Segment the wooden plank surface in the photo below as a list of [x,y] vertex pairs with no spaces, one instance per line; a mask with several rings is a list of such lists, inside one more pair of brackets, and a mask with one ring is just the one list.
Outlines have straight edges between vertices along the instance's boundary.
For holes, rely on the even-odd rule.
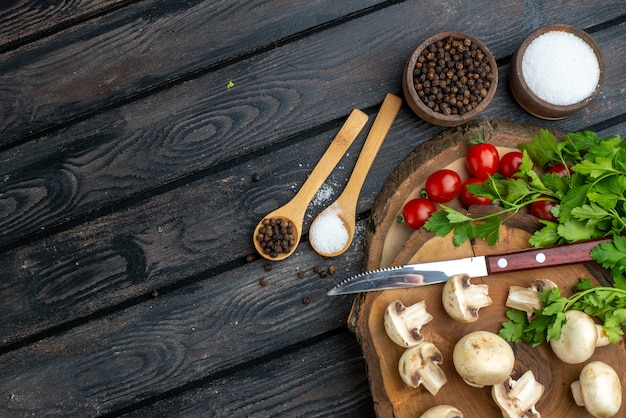
[[56,32],[60,32],[78,22],[82,22],[94,17],[114,10],[131,2],[119,0],[100,0],[58,1],[53,4],[35,0],[19,0],[8,3],[4,2],[0,11],[0,53],[8,50],[15,49],[22,45],[47,36]]
[[[483,117],[538,123],[514,104],[505,77],[510,56],[528,32],[548,23],[568,23],[588,29],[606,53],[606,87],[589,107],[574,117],[545,124],[563,132],[591,128],[607,134],[620,133],[626,123],[622,66],[626,56],[626,28],[623,1],[499,2],[320,1],[194,1],[175,4],[161,0],[109,2],[83,0],[45,7],[41,1],[15,1],[0,8],[0,310],[0,416],[173,416],[207,416],[246,416],[291,415],[372,416],[373,408],[358,347],[345,328],[352,297],[329,298],[324,294],[335,282],[361,270],[366,219],[374,199],[394,167],[417,146],[443,130],[420,121],[403,107],[364,185],[357,209],[360,217],[355,244],[342,258],[326,260],[314,254],[305,240],[294,257],[279,263],[244,260],[253,250],[249,231],[264,214],[288,201],[300,187],[351,109],[359,107],[374,117],[386,93],[400,94],[400,73],[411,50],[422,38],[445,29],[465,30],[487,43],[499,60],[501,86]],[[365,137],[364,132],[351,148],[307,211],[306,226],[343,189]],[[312,268],[336,264],[338,274],[321,278]],[[269,286],[258,284],[266,276]]]
[[[308,38],[306,44],[297,42],[281,48],[282,55],[277,58],[276,53],[261,54],[260,59],[244,61],[200,77],[74,125],[46,137],[45,141],[33,141],[9,150],[0,156],[0,176],[5,179],[4,189],[13,202],[12,211],[1,225],[0,238],[6,242],[58,222],[56,215],[62,211],[66,218],[71,218],[120,199],[236,158],[241,146],[247,153],[341,117],[350,111],[356,100],[361,100],[366,108],[377,105],[386,92],[398,90],[397,81],[405,58],[416,41],[405,42],[407,54],[394,53],[385,45],[374,45],[374,34],[365,55],[360,51],[340,57],[326,47],[337,34],[325,32]],[[621,75],[616,64],[625,50],[618,34],[623,33],[623,27],[616,26],[602,40],[610,71],[607,75],[609,86]],[[503,82],[494,103],[484,115],[506,119],[520,116],[522,122],[532,121],[531,117],[520,113]],[[326,70],[331,74],[343,74],[346,68],[363,75],[352,82],[341,77],[330,79],[311,75],[310,69],[293,67],[290,62],[334,62],[335,67]],[[395,21],[395,15],[390,13],[387,22],[369,15],[341,29],[348,32],[339,36],[354,38],[373,25],[381,30]],[[378,83],[376,92],[362,87],[369,74],[395,74],[388,83]],[[587,114],[609,119],[616,110],[608,107],[599,111],[587,110],[579,115],[585,127],[598,121],[583,118]],[[607,100],[593,102],[592,106],[610,106],[621,98],[619,90],[603,92]],[[258,70],[254,82],[246,82],[251,64]],[[558,124],[558,128],[567,131],[575,128],[570,119]],[[239,87],[227,89],[225,82],[233,78]],[[336,104],[330,107],[318,105],[326,99]],[[233,102],[246,104],[232,108],[226,107]],[[414,23],[406,21],[407,31]],[[292,103],[277,108],[277,103]],[[505,76],[506,66],[500,73]]]
[[[84,22],[4,55],[0,80],[1,102],[7,113],[4,123],[0,124],[0,146],[29,134],[125,101],[130,97],[194,79],[199,75],[244,59],[287,42],[364,7],[375,5],[376,0],[342,2],[328,1],[319,2],[274,0],[260,3],[241,1],[210,1],[174,2],[166,0],[151,0],[138,2]],[[235,74],[213,80],[214,86],[223,89]],[[205,95],[213,93],[205,90]]]
[[[221,266],[254,251],[247,241],[249,231],[262,216],[286,202],[306,177],[338,128],[335,123],[332,129],[317,137],[295,140],[294,145],[226,169],[209,170],[136,196],[153,180],[165,182],[170,178],[159,178],[159,162],[170,167],[190,168],[197,159],[193,147],[205,147],[204,142],[190,144],[190,150],[174,154],[161,148],[151,148],[148,133],[143,140],[135,137],[137,130],[129,131],[128,145],[110,149],[103,145],[79,158],[66,153],[67,163],[51,166],[40,164],[36,168],[15,170],[32,177],[32,169],[44,171],[35,179],[16,181],[16,190],[5,191],[5,197],[22,203],[3,223],[3,231],[22,235],[29,228],[40,233],[20,245],[9,244],[0,257],[13,279],[1,289],[0,308],[8,311],[11,318],[21,318],[17,325],[10,321],[0,325],[1,343],[6,344],[27,336],[24,330],[35,333],[115,305],[126,298],[139,296],[158,288]],[[380,169],[393,167],[433,130],[427,130],[415,140],[415,117],[404,108],[384,144],[376,165]],[[588,109],[578,116],[552,125],[564,131],[580,129],[599,122],[617,111],[621,93],[615,89],[603,93],[605,100],[591,104],[603,108],[600,114]],[[607,56],[608,68],[617,68],[626,56],[621,25],[595,35],[603,47],[616,53]],[[529,120],[510,99],[505,89],[500,89],[494,104],[485,113],[519,121]],[[365,184],[359,210],[364,210],[380,188],[388,172],[371,178]],[[607,72],[607,83],[620,83],[621,77],[617,71]],[[230,196],[246,196],[242,202],[229,203]],[[352,149],[355,156],[363,142],[363,135]],[[114,196],[118,199],[109,207],[98,209]],[[53,226],[63,212],[61,222],[73,227]],[[7,166],[21,159],[15,156],[5,161]],[[346,161],[343,166],[347,175],[353,165]],[[251,176],[256,173],[262,180],[254,184]],[[304,167],[302,157],[305,153],[311,156]],[[310,215],[316,214],[322,207],[311,208]],[[96,209],[94,213],[79,217],[80,213]],[[253,172],[245,166],[264,168]],[[242,219],[233,226],[228,219]],[[85,276],[91,286],[85,291]],[[221,137],[215,145],[223,148]],[[108,267],[93,271],[95,265]],[[125,196],[135,196],[132,200],[124,201]],[[52,224],[50,233],[44,229]],[[232,241],[231,236],[243,237]],[[61,296],[52,296],[61,290]]]
[[[356,343],[353,335],[346,332],[323,340],[311,346],[289,348],[286,352],[266,363],[253,364],[232,374],[189,391],[181,396],[172,397],[128,413],[124,416],[137,418],[146,417],[183,415],[187,417],[228,417],[245,415],[249,417],[276,416],[307,416],[314,415],[368,417],[373,415],[365,371],[360,358],[360,349]],[[213,404],[207,405],[206,399],[213,399]]]
[[[312,270],[317,264],[325,268],[329,265],[309,250],[291,262],[292,268],[273,272],[264,271],[265,261],[259,260],[211,277],[204,277],[185,287],[169,292],[165,289],[158,297],[139,302],[125,309],[123,313],[112,313],[0,356],[0,393],[9,395],[11,402],[0,406],[0,416],[14,412],[44,416],[53,414],[59,402],[69,415],[90,416],[109,412],[157,393],[166,392],[199,379],[217,376],[239,365],[286,349],[294,343],[316,338],[344,326],[350,310],[350,297],[328,298],[325,293],[336,282],[331,275],[323,279]],[[348,257],[354,261],[354,265],[342,261],[343,268],[357,269],[362,262],[362,253],[354,249]],[[270,284],[261,287],[259,280],[266,276]],[[305,277],[298,277],[298,268],[306,272]],[[63,391],[51,391],[50,387],[57,387]],[[304,298],[309,298],[311,303],[304,303]],[[31,395],[39,394],[36,400]]]

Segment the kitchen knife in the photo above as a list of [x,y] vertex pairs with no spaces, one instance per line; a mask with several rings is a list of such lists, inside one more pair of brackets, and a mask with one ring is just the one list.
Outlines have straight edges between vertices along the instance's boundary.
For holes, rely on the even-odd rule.
[[336,295],[422,286],[444,282],[450,277],[456,274],[468,274],[471,278],[531,269],[572,264],[591,261],[590,251],[600,243],[612,241],[612,237],[549,247],[533,248],[494,255],[479,256],[450,260],[405,265],[364,272],[343,281],[329,291],[327,295]]

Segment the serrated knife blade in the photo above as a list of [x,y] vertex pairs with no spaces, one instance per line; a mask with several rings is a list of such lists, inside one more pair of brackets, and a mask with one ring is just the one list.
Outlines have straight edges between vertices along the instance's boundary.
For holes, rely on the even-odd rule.
[[480,256],[441,261],[412,264],[375,270],[361,273],[343,281],[329,291],[328,295],[336,295],[405,288],[421,286],[445,282],[448,278],[456,274],[468,274],[471,278],[488,276],[494,274],[580,263],[592,261],[590,253],[592,249],[601,243],[611,241],[612,237],[601,239],[541,248],[533,248],[493,255]]

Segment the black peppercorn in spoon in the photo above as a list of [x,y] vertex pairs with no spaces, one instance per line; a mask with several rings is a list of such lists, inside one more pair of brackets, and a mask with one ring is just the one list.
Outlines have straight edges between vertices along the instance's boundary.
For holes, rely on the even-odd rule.
[[290,202],[266,215],[256,227],[253,236],[253,243],[258,253],[266,259],[278,261],[287,257],[293,253],[300,240],[305,212],[312,198],[356,138],[368,120],[367,114],[355,108],[352,112],[298,192]]

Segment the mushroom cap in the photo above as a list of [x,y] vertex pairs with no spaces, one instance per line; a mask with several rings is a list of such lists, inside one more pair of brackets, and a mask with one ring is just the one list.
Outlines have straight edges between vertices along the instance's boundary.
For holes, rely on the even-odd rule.
[[584,362],[590,358],[593,354],[597,345],[598,338],[598,334],[595,322],[590,316],[583,312],[575,310],[570,310],[565,313],[566,318],[566,322],[561,329],[561,335],[559,339],[554,338],[550,339],[550,345],[555,355],[562,361],[569,364],[578,364]]
[[443,361],[443,357],[441,353],[433,343],[428,342],[424,342],[416,346],[406,349],[400,358],[398,365],[399,374],[405,384],[411,387],[416,388],[422,385],[432,394],[436,395],[439,390],[447,381],[445,374],[439,366]]
[[584,407],[593,416],[599,418],[611,417],[617,414],[621,406],[622,400],[622,391],[620,378],[611,366],[601,361],[592,361],[584,366],[580,374],[579,381],[572,383],[571,387],[574,398],[577,404]]
[[449,278],[444,285],[442,292],[442,304],[449,316],[458,321],[466,323],[474,322],[479,318],[478,313],[480,308],[491,305],[492,301],[488,295],[488,286],[485,284],[471,284],[469,275],[465,274],[457,274]]
[[514,353],[510,345],[497,334],[487,331],[480,330],[469,333],[460,339],[455,345],[453,352],[453,362],[457,372],[465,382],[471,386],[480,387],[500,384],[510,377],[515,363]]
[[413,347],[421,343],[425,339],[420,332],[423,325],[431,321],[434,318],[427,312],[425,302],[421,301],[409,306],[405,306],[400,300],[396,300],[388,305],[384,314],[384,326],[388,336],[397,344],[403,347]]
[[461,411],[455,407],[451,405],[442,404],[433,407],[424,412],[419,418],[462,418],[464,417]]

